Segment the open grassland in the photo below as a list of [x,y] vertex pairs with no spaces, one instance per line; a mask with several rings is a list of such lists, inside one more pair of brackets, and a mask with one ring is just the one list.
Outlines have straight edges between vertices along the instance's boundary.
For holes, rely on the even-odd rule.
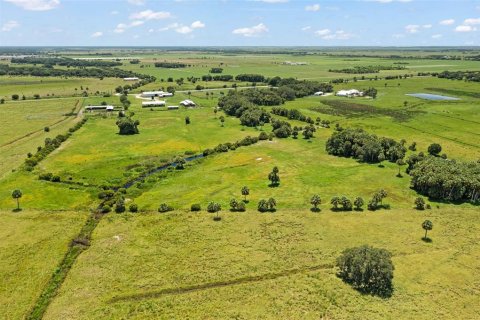
[[[82,110],[83,98],[70,98],[68,99],[43,100],[29,101],[9,102],[0,106],[0,117],[4,123],[0,129],[0,150],[1,154],[0,161],[0,176],[4,175],[21,164],[29,152],[35,153],[38,146],[42,146],[46,138],[53,138],[59,134],[65,134],[69,128],[73,126],[80,118],[74,115],[66,115],[72,112],[78,112]],[[44,131],[45,126],[49,128],[49,132]]]
[[[448,208],[421,212],[406,210],[342,214],[329,212],[315,213],[293,210],[281,210],[274,214],[262,214],[252,211],[244,213],[222,213],[223,220],[215,223],[207,213],[196,214],[181,212],[158,215],[112,215],[103,220],[94,235],[94,245],[80,257],[57,297],[47,311],[45,319],[69,318],[76,319],[107,318],[111,319],[178,318],[216,318],[317,319],[321,318],[346,319],[407,319],[455,318],[475,319],[479,311],[479,249],[478,244],[480,228],[477,211]],[[394,296],[387,300],[359,294],[336,277],[333,265],[336,258],[343,249],[366,243],[392,251],[395,267]],[[432,220],[436,226],[431,233],[432,243],[421,242],[423,231],[420,226],[425,218]]]
[[[207,148],[272,131],[269,123],[261,129],[241,127],[239,119],[213,112],[220,96],[228,90],[179,92],[195,88],[190,82],[178,87],[175,97],[163,99],[172,106],[189,97],[197,103],[198,108],[173,110],[141,108],[141,100],[129,94],[130,110],[140,122],[138,135],[120,137],[116,124],[117,112],[82,113],[66,117],[67,113],[104,102],[119,106],[119,97],[58,98],[0,104],[0,115],[5,122],[0,131],[0,211],[0,273],[7,275],[0,282],[0,314],[10,320],[24,317],[44,288],[52,295],[57,284],[61,291],[52,299],[36,300],[38,315],[51,301],[44,319],[253,318],[284,319],[477,319],[480,312],[480,224],[478,207],[468,204],[457,205],[428,201],[433,209],[419,212],[413,209],[416,192],[410,189],[410,176],[397,177],[398,165],[386,162],[374,165],[328,155],[324,148],[336,125],[362,128],[378,135],[417,143],[417,150],[425,152],[429,144],[439,142],[450,159],[479,160],[479,84],[425,77],[409,79],[349,82],[335,86],[335,90],[378,88],[378,98],[307,97],[286,103],[282,107],[298,110],[309,117],[330,120],[332,129],[318,127],[313,139],[275,139],[189,162],[184,170],[169,169],[152,175],[126,190],[126,205],[135,202],[142,213],[95,215],[85,224],[87,212],[97,208],[101,200],[97,196],[103,184],[119,186],[145,170],[171,161],[174,156],[198,154]],[[355,77],[327,70],[373,65],[391,65],[399,59],[250,54],[246,55],[196,53],[143,54],[139,65],[124,62],[125,69],[157,76],[157,81],[133,92],[173,85],[160,79],[206,75],[211,67],[224,67],[223,74],[258,73],[265,75],[317,80]],[[335,276],[334,261],[343,249],[365,243],[392,251],[395,270],[393,298],[384,299],[359,294]],[[9,98],[25,86],[31,94],[71,95],[75,87],[89,87],[89,92],[113,90],[115,86],[128,83],[118,79],[46,79],[0,77],[0,95]],[[340,213],[329,210],[332,196],[362,197],[367,201],[378,189],[386,189],[391,210]],[[30,172],[15,169],[48,138],[64,133],[84,116],[90,120]],[[407,59],[406,70],[386,71],[365,76],[453,70],[479,70],[478,62]],[[69,242],[78,235],[88,243],[72,256],[73,270],[60,270],[66,277],[65,283],[47,282],[67,251]],[[246,213],[228,212],[230,198],[243,199],[240,190],[245,185],[250,188]],[[453,102],[419,100],[405,93],[440,93],[461,99]],[[256,210],[259,199],[276,198],[279,211],[261,214]],[[154,68],[154,61],[180,61],[194,66],[182,69]],[[215,222],[205,209],[209,200],[222,204],[221,221]],[[274,166],[280,167],[280,187],[269,188],[267,176]],[[422,242],[424,219],[432,220],[431,243]],[[17,204],[11,196],[13,189],[22,189],[21,207],[26,211],[11,213]],[[309,212],[311,195],[319,194],[323,200],[318,213]],[[61,183],[39,180],[39,174],[48,172],[61,176]],[[155,213],[162,202],[173,206],[176,211],[165,214]],[[192,203],[202,204],[202,213],[188,212]],[[308,62],[306,66],[284,65],[285,61]],[[289,120],[292,125],[305,126],[303,122]],[[26,82],[5,84],[6,79]],[[208,82],[210,88],[224,84]],[[220,116],[225,116],[225,124],[221,127]],[[187,115],[192,123],[185,125]]]
[[75,212],[64,212],[34,211],[28,210],[20,212],[0,211],[1,226],[0,231],[0,286],[0,313],[2,319],[21,319],[25,317],[66,251],[71,240],[80,229],[86,218],[86,214]]
[[84,90],[94,95],[97,91],[112,93],[116,86],[125,84],[124,79],[110,78],[105,78],[102,80],[91,78],[71,78],[49,77],[17,76],[0,76],[0,98],[11,101],[13,93],[19,95],[20,99],[24,94],[27,99],[32,99],[35,94],[40,95],[40,98],[67,97],[74,95],[80,96]]

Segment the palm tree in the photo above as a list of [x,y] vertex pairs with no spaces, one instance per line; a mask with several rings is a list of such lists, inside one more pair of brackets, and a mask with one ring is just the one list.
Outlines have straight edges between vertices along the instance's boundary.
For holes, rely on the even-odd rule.
[[337,210],[338,208],[338,206],[341,202],[340,198],[337,196],[333,197],[331,200],[331,204],[332,204],[334,209]]
[[246,186],[244,186],[241,190],[241,192],[244,197],[244,202],[247,202],[247,197],[249,194],[249,188]]
[[16,199],[17,203],[17,210],[20,210],[19,200],[22,196],[23,195],[21,191],[22,190],[17,189],[12,192],[12,198],[15,199]]
[[321,199],[319,195],[317,194],[316,194],[312,196],[310,203],[311,204],[314,206],[314,211],[317,211],[318,209],[318,205],[322,204],[321,203]]
[[272,212],[276,210],[276,200],[273,198],[269,198],[267,202],[270,212],[271,210]]
[[426,220],[422,223],[422,227],[425,231],[425,234],[424,239],[428,239],[427,236],[427,232],[433,228],[433,224],[430,220]]

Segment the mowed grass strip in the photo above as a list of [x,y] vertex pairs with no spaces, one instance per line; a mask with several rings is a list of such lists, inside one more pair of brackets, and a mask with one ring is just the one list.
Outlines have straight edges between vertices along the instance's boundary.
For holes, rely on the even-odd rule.
[[0,213],[1,226],[0,231],[0,280],[0,312],[2,319],[20,319],[24,318],[54,271],[57,265],[63,257],[67,250],[71,239],[78,233],[86,218],[86,213],[68,211],[59,213],[59,212],[40,211],[26,210],[14,213],[2,209]]
[[[305,210],[280,210],[276,213],[260,213],[250,210],[245,213],[223,213],[221,222],[214,222],[210,213],[175,212],[166,214],[108,215],[96,229],[90,249],[80,256],[56,298],[46,312],[45,319],[128,318],[132,319],[153,318],[219,318],[316,319],[320,317],[342,319],[425,318],[429,317],[474,319],[479,310],[478,300],[479,264],[479,224],[476,210],[447,208],[422,211],[395,209],[390,211],[355,213],[310,212]],[[394,296],[387,300],[359,294],[335,276],[334,261],[344,248],[366,244],[391,250],[395,266]],[[434,228],[429,234],[433,242],[423,243],[421,224],[426,218],[434,222]]]

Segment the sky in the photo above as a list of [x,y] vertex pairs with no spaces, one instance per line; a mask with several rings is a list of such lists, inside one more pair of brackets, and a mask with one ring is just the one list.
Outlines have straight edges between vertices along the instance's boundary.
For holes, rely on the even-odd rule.
[[480,46],[480,0],[346,0],[340,1],[300,0],[0,0],[0,46],[7,46]]

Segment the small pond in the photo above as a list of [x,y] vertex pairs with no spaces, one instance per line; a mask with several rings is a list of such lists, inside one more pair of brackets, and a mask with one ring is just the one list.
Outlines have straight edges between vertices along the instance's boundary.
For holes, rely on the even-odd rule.
[[406,94],[407,96],[411,96],[423,99],[430,100],[451,100],[449,101],[456,100],[460,100],[460,99],[452,97],[440,95],[424,93],[414,93],[410,94]]

